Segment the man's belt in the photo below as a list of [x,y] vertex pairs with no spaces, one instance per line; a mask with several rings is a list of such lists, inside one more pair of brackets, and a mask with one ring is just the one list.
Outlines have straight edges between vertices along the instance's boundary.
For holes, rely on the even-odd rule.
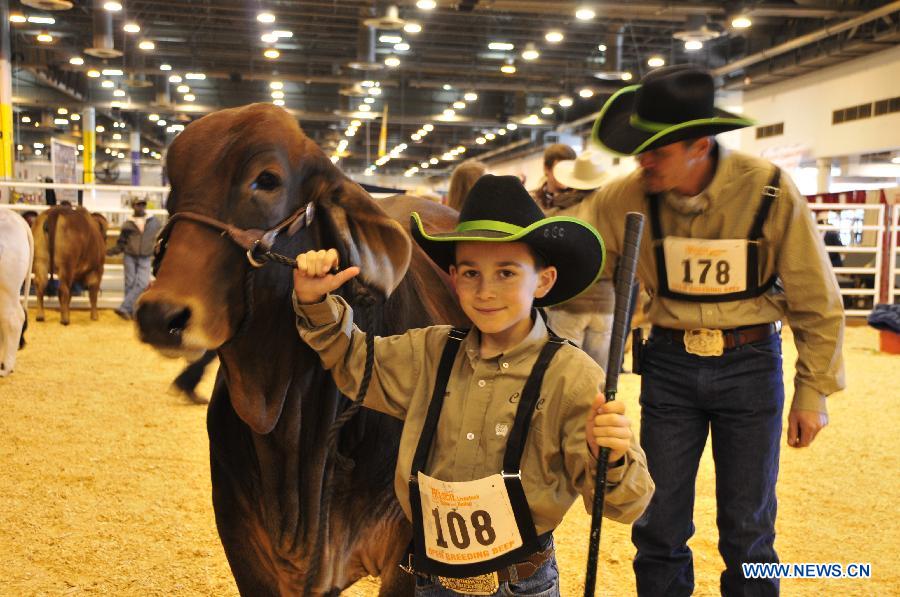
[[[765,340],[780,332],[782,325],[780,321],[770,323],[719,330],[705,330],[712,332],[720,333],[723,349],[733,349],[751,343]],[[652,326],[651,337],[662,337],[674,343],[685,345],[685,335],[690,337],[700,330],[683,330],[666,328],[658,326]]]

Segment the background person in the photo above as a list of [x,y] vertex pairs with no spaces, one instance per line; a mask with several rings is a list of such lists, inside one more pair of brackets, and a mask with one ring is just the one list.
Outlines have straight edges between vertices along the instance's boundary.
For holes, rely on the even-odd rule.
[[487,166],[481,162],[472,160],[461,164],[454,169],[451,176],[447,198],[447,205],[457,211],[461,211],[465,200],[474,184],[487,172]]
[[106,252],[110,256],[124,253],[123,263],[124,267],[124,300],[115,310],[115,314],[128,321],[132,318],[134,305],[138,297],[149,286],[151,262],[156,238],[162,227],[161,223],[155,216],[146,214],[146,199],[138,198],[133,201],[133,213],[123,224],[115,246]]
[[784,399],[780,321],[789,318],[798,352],[793,401],[788,419],[787,444],[796,448],[808,446],[827,423],[826,396],[844,387],[842,347],[844,322],[840,295],[826,252],[806,201],[785,173],[763,159],[724,149],[713,135],[754,124],[750,121],[714,107],[714,82],[707,72],[683,65],[652,70],[639,84],[623,88],[608,100],[594,125],[593,140],[617,155],[637,155],[640,169],[609,183],[594,196],[591,219],[606,241],[611,266],[622,251],[624,214],[635,210],[648,216],[638,262],[638,275],[651,297],[648,314],[653,327],[643,354],[641,440],[657,490],[645,514],[634,524],[632,537],[637,549],[634,565],[639,596],[690,595],[694,588],[692,553],[687,544],[694,531],[692,520],[696,475],[700,458],[710,433],[715,464],[719,550],[727,566],[720,579],[722,595],[778,595],[778,579],[744,579],[741,563],[778,562],[775,550],[776,487]]
[[568,189],[556,179],[553,173],[553,168],[560,160],[573,160],[577,157],[575,151],[567,145],[563,144],[552,144],[545,149],[543,156],[543,168],[544,176],[539,183],[538,187],[531,191],[531,195],[543,210],[552,206],[554,194],[555,195]]

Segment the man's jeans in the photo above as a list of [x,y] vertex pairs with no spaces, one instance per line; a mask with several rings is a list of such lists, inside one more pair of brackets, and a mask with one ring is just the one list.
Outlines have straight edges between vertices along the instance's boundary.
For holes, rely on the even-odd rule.
[[768,339],[729,350],[719,357],[702,357],[686,353],[684,346],[662,337],[651,338],[644,351],[641,398],[641,444],[646,453],[650,472],[657,489],[644,515],[633,525],[632,538],[638,551],[634,563],[639,596],[690,596],[694,587],[692,554],[686,543],[694,533],[693,516],[696,474],[710,429],[716,473],[717,519],[720,552],[727,566],[720,579],[722,595],[778,595],[778,579],[743,579],[742,562],[778,562],[774,547],[776,507],[776,489],[784,396],[780,335]]
[[140,294],[146,289],[149,284],[151,264],[151,256],[134,256],[125,254],[123,259],[124,271],[124,299],[118,310],[132,316],[135,303]]

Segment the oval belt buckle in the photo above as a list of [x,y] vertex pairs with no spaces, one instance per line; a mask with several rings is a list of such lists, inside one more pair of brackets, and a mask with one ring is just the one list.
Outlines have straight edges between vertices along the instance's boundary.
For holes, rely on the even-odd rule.
[[497,572],[477,576],[462,578],[453,578],[438,576],[439,584],[443,587],[465,595],[491,595],[497,592],[499,588],[499,581]]
[[698,328],[700,329],[685,330],[683,339],[686,352],[700,356],[721,356],[724,352],[724,338],[721,329],[712,329]]

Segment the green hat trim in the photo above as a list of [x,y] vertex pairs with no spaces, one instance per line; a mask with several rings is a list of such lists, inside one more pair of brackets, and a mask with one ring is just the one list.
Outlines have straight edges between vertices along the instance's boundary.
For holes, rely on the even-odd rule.
[[753,126],[755,121],[743,118],[735,118],[715,117],[693,120],[675,124],[658,123],[642,119],[635,114],[630,115],[629,122],[634,128],[655,134],[646,140],[631,153],[623,153],[612,149],[603,144],[599,138],[599,128],[605,114],[616,98],[627,93],[636,92],[641,86],[641,84],[624,87],[611,96],[604,105],[594,123],[591,136],[592,142],[610,153],[625,157],[637,155],[660,138],[667,135],[683,129],[707,125],[714,125],[718,124],[744,126]]

